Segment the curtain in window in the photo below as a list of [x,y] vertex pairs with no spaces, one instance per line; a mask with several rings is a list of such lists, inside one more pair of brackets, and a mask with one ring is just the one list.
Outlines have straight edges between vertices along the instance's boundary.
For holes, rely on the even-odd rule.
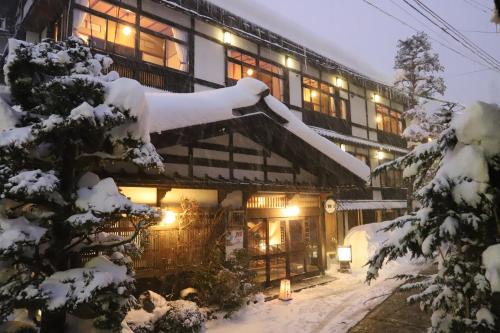
[[[188,71],[188,53],[187,48],[183,46],[184,45],[178,43],[174,43],[175,45],[176,51],[179,57],[180,65],[180,66],[179,70],[184,71]],[[181,40],[185,40],[186,38],[186,32],[172,27],[172,30],[174,38]]]
[[[73,13],[73,25],[72,34],[79,37],[84,39],[87,40],[84,36],[81,36],[78,32],[77,34],[77,29],[82,25],[86,18],[88,14],[86,12],[78,10],[74,10]],[[90,6],[89,0],[76,0],[76,3],[86,7]]]

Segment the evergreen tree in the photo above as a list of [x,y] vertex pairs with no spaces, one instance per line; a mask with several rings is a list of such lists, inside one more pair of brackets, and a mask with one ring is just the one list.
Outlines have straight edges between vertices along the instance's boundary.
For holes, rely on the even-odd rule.
[[438,263],[438,272],[418,282],[412,281],[413,276],[401,275],[396,278],[409,279],[402,289],[418,288],[419,292],[409,298],[410,302],[420,302],[421,307],[432,310],[432,327],[430,332],[498,332],[500,328],[498,301],[500,293],[500,223],[499,219],[500,195],[500,133],[497,128],[500,123],[500,106],[477,103],[462,112],[443,112],[443,130],[436,140],[419,145],[407,155],[376,168],[375,174],[389,168],[403,169],[403,177],[413,177],[416,197],[420,205],[418,210],[394,220],[385,230],[394,230],[396,235],[382,246],[368,262],[367,282],[375,279],[384,262],[409,254],[416,258],[436,259]]
[[438,75],[445,69],[440,63],[438,54],[432,52],[432,47],[427,34],[422,31],[404,40],[399,40],[397,45],[398,51],[395,60],[394,68],[396,71],[395,86],[408,95],[410,100],[409,104],[410,110],[419,104],[419,97],[433,97],[436,93],[442,95],[446,88],[444,80]]
[[[43,41],[37,45],[13,40],[9,40],[9,53],[4,70],[12,101],[18,105],[13,108],[0,107],[1,119],[8,119],[6,127],[0,134],[0,313],[0,321],[4,320],[17,308],[38,309],[42,311],[41,332],[63,333],[66,314],[84,314],[86,318],[94,318],[95,326],[119,331],[124,317],[134,300],[132,293],[134,282],[130,256],[138,253],[140,249],[136,244],[147,227],[159,217],[157,211],[147,206],[134,204],[121,194],[112,178],[101,179],[90,171],[100,169],[116,161],[129,161],[142,168],[162,168],[162,161],[149,141],[145,97],[141,85],[134,80],[119,78],[115,71],[103,76],[102,71],[112,63],[111,59],[102,55],[93,55],[80,39],[72,38],[65,42]],[[129,237],[110,234],[104,231],[125,217],[133,228]]]

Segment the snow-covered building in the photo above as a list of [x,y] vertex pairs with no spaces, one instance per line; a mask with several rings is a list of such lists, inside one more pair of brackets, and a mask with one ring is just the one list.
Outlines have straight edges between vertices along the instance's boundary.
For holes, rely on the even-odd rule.
[[[138,202],[161,206],[165,211],[164,224],[154,228],[151,248],[136,266],[144,276],[167,272],[173,266],[195,264],[202,251],[199,247],[202,228],[180,232],[171,226],[182,198],[194,199],[207,210],[222,206],[230,210],[227,225],[229,229],[228,248],[246,247],[253,255],[252,265],[262,282],[268,282],[287,276],[306,276],[326,270],[327,256],[334,253],[349,229],[360,224],[376,222],[399,215],[406,206],[406,195],[399,172],[390,171],[368,181],[369,170],[406,152],[406,142],[399,137],[404,127],[401,112],[405,109],[406,97],[347,63],[339,63],[295,42],[256,25],[206,1],[196,0],[25,0],[18,3],[15,36],[33,43],[47,37],[63,39],[72,34],[84,38],[96,51],[110,54],[114,61],[112,68],[123,77],[133,78],[150,88],[146,95],[151,115],[151,141],[165,158],[166,172],[162,174],[139,174],[125,166],[116,165],[107,169],[122,187],[124,193]],[[336,201],[335,213],[325,213],[324,204],[329,197]],[[247,77],[259,79],[263,84],[253,80],[240,80]]]

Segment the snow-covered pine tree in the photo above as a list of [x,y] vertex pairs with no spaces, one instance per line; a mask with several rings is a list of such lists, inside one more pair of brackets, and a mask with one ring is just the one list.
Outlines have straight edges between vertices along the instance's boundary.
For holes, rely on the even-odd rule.
[[398,50],[395,59],[394,69],[397,70],[394,85],[408,95],[410,100],[409,107],[412,108],[419,104],[419,97],[433,97],[436,93],[442,95],[446,88],[444,81],[439,75],[444,69],[439,60],[439,55],[432,52],[432,47],[427,34],[423,32],[420,32],[404,40],[399,40],[397,46]]
[[[104,55],[93,55],[81,39],[71,38],[64,43],[45,40],[38,44],[9,40],[9,53],[4,70],[12,101],[17,106],[10,108],[2,103],[0,119],[8,120],[0,135],[0,321],[4,320],[17,308],[38,309],[42,311],[41,332],[62,333],[64,329],[66,314],[75,314],[93,318],[96,326],[119,332],[122,320],[133,302],[132,290],[134,282],[130,256],[140,249],[134,245],[147,227],[159,217],[157,211],[147,206],[134,204],[121,194],[112,178],[101,179],[91,172],[112,161],[129,161],[141,167],[162,168],[162,161],[149,141],[147,110],[143,88],[137,81],[118,77],[116,71],[105,75],[101,72],[113,62]],[[104,232],[114,223],[125,218],[134,229],[130,236],[123,237]],[[85,262],[82,258],[82,252],[93,258]]]
[[[395,220],[385,230],[393,230],[395,236],[381,246],[368,263],[367,282],[374,280],[386,260],[393,260],[408,254],[417,258],[437,259],[438,263],[438,272],[422,281],[414,282],[410,281],[402,288],[416,288],[420,291],[409,298],[409,302],[420,302],[421,307],[432,310],[432,332],[498,332],[500,328],[499,306],[500,286],[500,134],[497,127],[500,122],[500,106],[478,102],[464,110],[451,113],[451,119],[437,139],[420,145],[405,156],[376,168],[375,173],[388,168],[403,169],[403,177],[414,177],[414,186],[420,206],[418,210]],[[411,276],[401,275],[396,278],[411,279]]]

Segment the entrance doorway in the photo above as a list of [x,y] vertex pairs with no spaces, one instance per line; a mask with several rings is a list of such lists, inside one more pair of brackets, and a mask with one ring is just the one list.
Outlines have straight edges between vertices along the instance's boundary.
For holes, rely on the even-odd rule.
[[320,247],[318,224],[318,217],[296,217],[292,218],[269,218],[251,219],[247,221],[247,246],[252,258],[250,268],[256,272],[256,281],[268,284],[273,281],[288,278],[318,274],[321,268]]

